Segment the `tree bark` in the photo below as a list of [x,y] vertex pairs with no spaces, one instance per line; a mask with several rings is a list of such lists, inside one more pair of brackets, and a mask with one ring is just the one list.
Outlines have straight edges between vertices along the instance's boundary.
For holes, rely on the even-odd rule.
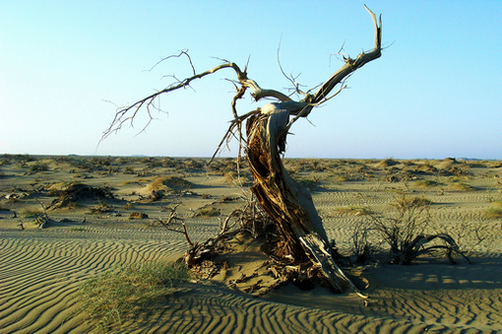
[[246,155],[254,180],[254,184],[251,188],[265,212],[276,222],[278,230],[283,238],[282,256],[291,256],[296,260],[307,260],[299,238],[311,233],[317,233],[321,239],[327,243],[327,236],[319,216],[316,211],[309,191],[292,179],[285,169],[280,156],[284,148],[286,135],[285,131],[289,120],[289,111],[280,108],[282,103],[267,105],[268,112],[264,113],[262,108],[260,113],[249,118],[246,126],[248,142]]
[[330,285],[337,291],[342,292],[346,287],[350,287],[362,297],[366,299],[357,289],[334,262],[332,251],[321,219],[318,214],[309,191],[290,177],[282,163],[281,154],[284,149],[290,113],[287,109],[281,109],[284,103],[268,104],[248,119],[246,128],[248,141],[246,155],[254,181],[251,191],[255,194],[261,206],[274,222],[281,236],[280,240],[275,246],[275,255],[296,263],[311,261],[321,269]]

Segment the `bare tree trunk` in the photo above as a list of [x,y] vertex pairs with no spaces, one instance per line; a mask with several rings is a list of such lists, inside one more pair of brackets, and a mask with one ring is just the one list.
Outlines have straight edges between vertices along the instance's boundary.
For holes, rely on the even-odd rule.
[[[169,87],[144,98],[127,107],[118,110],[110,126],[103,135],[102,140],[113,132],[118,131],[126,121],[132,121],[140,109],[145,108],[152,120],[151,109],[156,109],[155,100],[161,95],[189,86],[194,80],[201,79],[222,69],[230,68],[235,71],[240,87],[236,86],[237,92],[232,101],[232,110],[234,119],[217,149],[237,131],[240,142],[246,147],[246,154],[254,180],[254,184],[251,189],[256,196],[263,210],[273,219],[282,238],[276,244],[275,254],[283,258],[298,263],[309,261],[321,270],[335,290],[343,291],[347,285],[363,297],[351,282],[335,264],[329,242],[321,220],[316,210],[309,192],[290,177],[282,164],[281,155],[285,149],[287,133],[292,125],[301,117],[307,117],[315,107],[329,100],[344,88],[344,80],[352,73],[369,62],[381,56],[381,21],[367,8],[373,20],[375,31],[375,45],[371,51],[363,52],[353,59],[348,56],[344,57],[345,64],[337,71],[313,94],[300,91],[297,84],[291,80],[296,89],[296,93],[305,96],[301,101],[294,101],[287,95],[275,90],[263,89],[254,81],[247,77],[247,68],[243,71],[234,63],[226,62],[210,70],[197,74],[188,54],[184,51],[175,57],[185,56],[189,59],[194,75],[176,83]],[[251,89],[253,98],[257,101],[263,98],[274,98],[280,102],[266,104],[260,109],[239,116],[236,109],[236,102],[243,96],[247,89]],[[246,130],[247,139],[241,134],[242,122],[247,119]],[[339,90],[331,95],[331,91],[338,86]]]
[[246,129],[248,141],[246,156],[254,179],[254,184],[251,188],[265,212],[273,219],[282,238],[275,246],[274,255],[297,263],[309,261],[320,267],[330,285],[337,291],[342,292],[346,287],[350,287],[361,297],[365,298],[339,268],[335,263],[327,235],[308,190],[290,177],[283,165],[280,154],[284,148],[290,112],[281,108],[282,103],[266,105],[258,114],[248,118]]
[[289,121],[289,111],[280,109],[280,103],[275,106],[273,111],[269,113],[261,113],[249,118],[247,122],[247,132],[248,142],[246,155],[255,182],[251,189],[256,196],[262,208],[274,221],[283,239],[280,252],[281,257],[291,256],[296,260],[307,260],[306,253],[302,246],[299,238],[315,232],[323,241],[328,242],[326,233],[312,201],[309,191],[292,179],[284,167],[280,157],[281,149],[284,144],[286,127]]

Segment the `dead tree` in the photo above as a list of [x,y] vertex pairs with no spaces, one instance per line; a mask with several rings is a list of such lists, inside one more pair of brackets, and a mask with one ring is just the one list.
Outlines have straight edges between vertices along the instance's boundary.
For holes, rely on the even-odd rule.
[[[314,92],[303,92],[292,79],[297,94],[304,97],[300,100],[296,101],[280,91],[261,88],[256,82],[248,77],[247,65],[243,72],[237,64],[227,61],[205,72],[197,73],[187,52],[183,51],[173,57],[188,57],[194,75],[142,99],[129,106],[118,110],[110,126],[104,133],[102,139],[117,131],[127,122],[132,122],[140,110],[145,110],[152,120],[151,111],[157,108],[156,101],[159,96],[189,86],[192,82],[224,69],[233,69],[237,77],[234,83],[237,92],[232,101],[231,106],[234,117],[225,135],[217,148],[217,152],[227,140],[235,136],[239,139],[240,146],[239,155],[243,148],[254,179],[254,184],[251,189],[263,209],[275,223],[281,237],[275,246],[274,255],[298,263],[309,261],[312,265],[320,268],[327,280],[336,291],[343,291],[348,285],[357,292],[355,287],[334,262],[332,251],[320,217],[316,210],[309,191],[289,177],[280,157],[285,150],[287,134],[291,127],[298,119],[307,117],[314,108],[326,102],[336,95],[345,87],[344,82],[352,73],[369,62],[381,57],[381,35],[382,31],[381,16],[378,20],[374,13],[366,7],[372,18],[374,26],[375,42],[371,51],[361,53],[355,58],[344,56],[344,65],[338,70]],[[256,101],[273,98],[276,102],[266,104],[256,110],[239,115],[236,106],[237,102],[249,90]],[[245,120],[245,135],[242,128]]]

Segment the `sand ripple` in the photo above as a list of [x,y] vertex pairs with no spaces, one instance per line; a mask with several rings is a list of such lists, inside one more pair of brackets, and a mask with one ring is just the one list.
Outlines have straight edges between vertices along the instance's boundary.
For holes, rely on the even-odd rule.
[[[123,332],[134,333],[373,333],[421,333],[425,331],[447,333],[495,333],[502,330],[502,283],[501,279],[502,257],[489,257],[477,258],[474,265],[423,264],[405,267],[385,266],[374,271],[370,303],[366,308],[357,297],[350,295],[337,296],[322,288],[303,293],[294,287],[286,287],[261,299],[255,299],[216,284],[185,284],[181,290],[141,317],[124,325]],[[77,298],[76,291],[85,279],[108,268],[114,264],[160,259],[173,260],[184,251],[186,244],[183,235],[159,229],[113,229],[101,227],[80,226],[50,228],[46,230],[0,231],[0,333],[81,333],[89,331],[89,324],[84,323],[82,315],[74,313]],[[349,229],[359,222],[352,216],[347,218],[331,218],[325,223],[330,234],[347,235]],[[196,235],[197,239],[202,239],[215,228],[209,226]]]

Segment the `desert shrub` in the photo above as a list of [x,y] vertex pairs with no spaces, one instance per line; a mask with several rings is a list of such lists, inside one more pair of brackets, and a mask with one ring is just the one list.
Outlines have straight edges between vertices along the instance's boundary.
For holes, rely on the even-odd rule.
[[308,159],[307,162],[309,166],[308,168],[312,171],[319,172],[326,170],[326,165],[324,161],[320,159]]
[[0,166],[7,166],[11,164],[12,162],[12,158],[9,154],[5,154],[0,157]]
[[175,176],[171,176],[167,177],[159,177],[155,178],[149,186],[151,190],[160,190],[166,187],[168,188],[180,190],[192,188],[194,185],[193,183],[183,178]]
[[156,299],[172,294],[177,291],[178,282],[190,280],[190,273],[185,264],[180,264],[157,262],[148,262],[136,264],[115,266],[104,272],[86,281],[79,290],[79,294],[81,305],[79,312],[85,313],[88,320],[93,322],[97,331],[108,331],[112,329],[119,330],[124,321],[129,320],[151,308]]
[[225,172],[223,176],[224,182],[229,183],[234,183],[236,178],[237,177],[236,172],[232,171],[227,171],[229,172]]
[[53,194],[60,197],[53,200],[49,207],[46,209],[54,209],[73,206],[79,201],[84,200],[94,200],[113,199],[114,197],[110,189],[105,187],[95,187],[88,185],[80,183],[72,183],[66,186],[62,185],[60,190],[54,190]]
[[122,209],[125,210],[130,210],[134,209],[134,204],[130,202],[127,202],[127,203],[123,205]]
[[128,166],[124,169],[123,174],[126,174],[131,175],[136,174],[136,173],[133,167],[129,166]]
[[68,156],[55,156],[57,157],[53,157],[53,161],[57,164],[59,165],[65,163],[69,163],[70,159]]
[[365,263],[370,259],[373,254],[377,252],[377,247],[370,242],[370,236],[371,230],[366,226],[361,225],[363,224],[358,224],[355,229],[352,235],[351,241],[352,251],[356,258],[355,261],[357,263]]
[[334,177],[334,181],[337,182],[341,183],[349,181],[348,177],[346,176],[340,175],[338,175]]
[[37,161],[32,165],[31,165],[28,171],[29,174],[33,174],[41,171],[45,171],[49,170],[49,167],[47,163],[39,162],[41,161]]
[[223,177],[223,181],[226,183],[231,183],[237,186],[251,186],[253,182],[253,179],[250,173],[241,171],[239,174],[236,172],[232,170],[233,171],[228,171],[224,173]]
[[196,160],[192,159],[188,159],[184,161],[183,160],[184,167],[185,169],[192,170],[203,170],[205,166],[205,164],[201,161]]
[[170,168],[175,168],[179,164],[179,160],[173,158],[167,157],[166,157],[161,160],[161,164],[163,167]]
[[[455,262],[452,256],[453,253],[464,256],[453,238],[447,234],[441,233],[437,233],[430,227],[431,221],[431,216],[429,210],[430,205],[426,204],[421,200],[408,199],[404,193],[393,201],[390,206],[393,211],[385,215],[374,213],[367,215],[371,227],[382,240],[390,247],[391,263],[408,265],[419,256],[425,254],[442,256],[440,255],[446,255],[451,262]],[[426,247],[431,241],[432,245]]]
[[158,159],[151,157],[146,157],[148,158],[143,158],[141,161],[142,164],[146,164],[148,168],[153,169],[153,168],[162,166],[162,162]]

